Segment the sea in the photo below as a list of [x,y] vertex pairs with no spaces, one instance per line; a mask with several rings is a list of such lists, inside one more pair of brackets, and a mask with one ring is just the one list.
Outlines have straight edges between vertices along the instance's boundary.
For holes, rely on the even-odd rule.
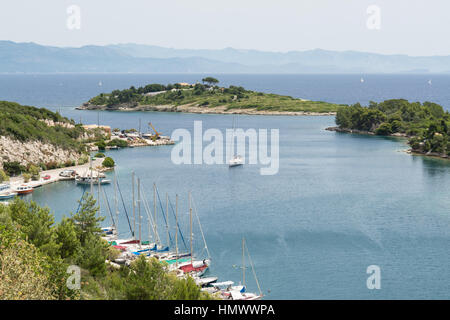
[[[170,136],[176,129],[185,129],[193,133],[194,121],[201,121],[204,130],[214,128],[224,132],[235,123],[238,128],[261,130],[279,129],[279,171],[273,175],[260,175],[261,164],[248,164],[230,169],[226,164],[177,164],[172,161],[172,146],[147,147],[112,150],[106,153],[115,160],[120,192],[116,198],[112,184],[101,187],[100,214],[105,217],[104,226],[110,225],[117,209],[119,213],[119,234],[127,238],[133,225],[131,176],[134,171],[141,184],[141,220],[137,212],[134,221],[138,229],[140,219],[142,238],[152,240],[155,236],[148,226],[148,215],[154,213],[154,183],[157,187],[156,221],[159,238],[173,249],[175,228],[174,216],[175,196],[179,198],[180,251],[189,251],[189,192],[192,196],[194,252],[197,258],[212,257],[208,275],[219,277],[219,281],[242,282],[242,237],[245,239],[251,259],[245,254],[246,285],[248,291],[258,292],[252,266],[266,299],[450,299],[450,161],[406,154],[408,148],[405,139],[337,133],[324,130],[334,124],[334,116],[278,116],[220,115],[142,112],[80,111],[74,109],[98,93],[153,83],[198,82],[206,75],[198,74],[0,74],[0,99],[46,108],[85,124],[102,124],[121,129],[138,128],[140,122],[142,131],[150,130],[147,125],[150,121],[162,134]],[[386,99],[403,98],[412,101],[433,101],[450,111],[450,76],[428,74],[376,75],[291,75],[215,74],[223,86],[236,85],[253,90],[286,95],[300,98],[345,104],[379,102]],[[54,213],[56,222],[76,211],[81,196],[90,190],[67,181],[41,187],[25,198],[47,207]],[[168,221],[166,214],[166,194],[169,199]],[[98,188],[93,193],[98,198]]]

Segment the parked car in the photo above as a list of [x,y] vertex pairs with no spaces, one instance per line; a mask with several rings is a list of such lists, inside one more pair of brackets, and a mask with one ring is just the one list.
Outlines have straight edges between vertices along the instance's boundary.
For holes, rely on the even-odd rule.
[[47,174],[48,175],[43,176],[44,181],[45,180],[49,180],[51,177],[51,176]]
[[65,170],[59,173],[61,174],[58,174],[62,177],[71,177],[76,175],[76,174],[75,170]]

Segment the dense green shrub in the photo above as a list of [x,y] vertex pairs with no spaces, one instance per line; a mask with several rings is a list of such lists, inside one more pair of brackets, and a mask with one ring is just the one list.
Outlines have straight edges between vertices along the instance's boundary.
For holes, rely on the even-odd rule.
[[78,165],[82,165],[88,163],[90,158],[89,159],[89,155],[82,155],[78,160]]
[[111,168],[115,166],[115,164],[114,160],[110,157],[106,157],[103,162],[102,164],[104,167]]
[[98,148],[100,151],[104,151],[106,148],[106,144],[104,140],[100,140],[102,141],[99,141],[96,143],[95,144]]
[[12,176],[17,176],[21,174],[22,172],[26,171],[26,168],[18,162],[16,161],[12,162],[4,162],[3,164],[3,168],[7,175]]
[[441,154],[447,154],[450,150],[450,114],[443,110],[442,106],[429,102],[420,103],[415,101],[411,103],[406,100],[400,99],[388,100],[380,103],[370,102],[369,107],[363,107],[359,104],[340,108],[337,113],[336,118],[336,124],[342,128],[355,129],[373,132],[379,135],[389,135],[393,133],[404,133],[412,138],[408,142],[414,150],[424,152],[433,152]]
[[4,170],[0,169],[0,183],[2,183],[8,181],[9,181],[10,178],[9,177]]
[[30,181],[32,176],[30,175],[32,174],[26,173],[25,173],[22,175],[25,183],[28,183]]
[[77,140],[85,130],[80,126],[75,126],[72,128],[67,128],[59,125],[49,126],[42,120],[50,120],[59,123],[64,123],[68,125],[74,125],[73,121],[63,117],[58,113],[52,112],[44,108],[40,108],[25,106],[12,102],[0,101],[0,135],[9,136],[22,142],[36,140],[46,143],[49,143],[67,149],[81,150],[83,147],[81,142]]
[[107,143],[107,146],[115,146],[123,148],[128,146],[128,144],[126,140],[119,139],[115,138],[116,139],[113,139]]
[[57,163],[59,162],[54,161],[50,161],[45,164],[47,169],[47,170],[51,170],[59,168],[61,166]]
[[30,164],[27,169],[28,173],[31,175],[31,179],[35,181],[38,181],[40,178],[40,172],[39,167],[38,167],[34,165]]
[[383,123],[375,130],[375,134],[380,135],[388,135],[392,133],[392,127],[390,123]]

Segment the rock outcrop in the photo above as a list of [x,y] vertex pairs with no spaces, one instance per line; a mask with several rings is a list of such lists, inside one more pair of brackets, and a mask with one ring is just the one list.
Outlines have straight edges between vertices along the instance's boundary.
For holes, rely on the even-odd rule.
[[81,154],[73,150],[68,150],[38,141],[31,141],[23,142],[9,138],[11,137],[0,136],[0,168],[3,168],[3,163],[16,161],[24,165],[31,163],[35,164],[52,162],[63,163],[67,161],[73,161],[77,162],[81,155]]

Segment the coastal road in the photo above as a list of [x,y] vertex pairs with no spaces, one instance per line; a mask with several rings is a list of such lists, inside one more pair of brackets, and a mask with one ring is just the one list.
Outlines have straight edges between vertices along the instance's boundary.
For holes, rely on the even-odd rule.
[[[70,180],[74,178],[61,177],[59,174],[65,170],[74,170],[78,173],[82,173],[88,170],[90,165],[91,164],[87,163],[86,164],[75,166],[61,168],[49,170],[41,171],[40,175],[41,177],[38,181],[31,181],[25,184],[22,176],[16,177],[11,177],[10,182],[11,188],[14,189],[23,184],[33,187],[33,188],[63,180]],[[93,160],[92,165],[94,169],[102,166],[103,159],[101,158]],[[51,178],[48,180],[44,180],[42,177],[46,176],[46,175],[50,175]]]

